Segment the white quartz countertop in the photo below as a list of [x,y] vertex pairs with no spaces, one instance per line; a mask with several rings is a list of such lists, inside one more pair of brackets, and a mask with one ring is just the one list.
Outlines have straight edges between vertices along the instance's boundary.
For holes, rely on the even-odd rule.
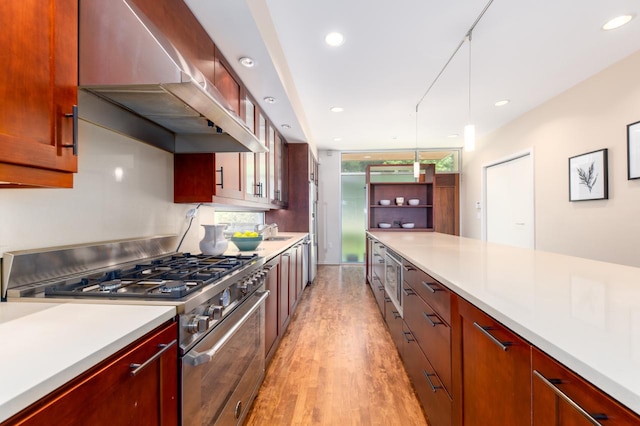
[[303,240],[309,233],[280,232],[278,235],[277,240],[266,240],[261,242],[256,251],[246,251],[240,252],[234,244],[230,241],[225,255],[236,255],[239,253],[249,255],[256,253],[260,256],[264,256],[267,262],[290,247]]
[[176,315],[175,307],[119,305],[11,302],[2,302],[0,306],[0,340],[2,344],[0,379],[0,422],[5,420],[151,331]]
[[640,414],[640,268],[631,267],[540,251],[516,248],[437,233],[419,232],[387,232],[377,231],[370,235],[509,328],[635,412]]

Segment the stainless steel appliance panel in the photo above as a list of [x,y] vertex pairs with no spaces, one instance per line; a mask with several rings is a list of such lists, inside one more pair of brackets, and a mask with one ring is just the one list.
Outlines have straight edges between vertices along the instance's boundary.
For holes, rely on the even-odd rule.
[[269,294],[263,286],[182,358],[182,425],[238,425],[242,423],[264,377],[265,364],[264,351],[264,303]]

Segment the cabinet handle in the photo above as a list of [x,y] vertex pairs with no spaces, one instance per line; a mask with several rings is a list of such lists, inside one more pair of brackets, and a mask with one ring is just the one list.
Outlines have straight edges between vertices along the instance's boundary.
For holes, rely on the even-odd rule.
[[161,356],[178,342],[175,338],[173,341],[168,344],[159,344],[157,347],[161,349],[155,354],[143,363],[142,364],[132,363],[130,365],[131,371],[129,376],[133,377],[135,376]]
[[403,269],[406,271],[414,271],[417,269],[403,265]]
[[384,301],[387,303],[391,303],[391,299],[388,297],[384,297]]
[[402,317],[401,316],[399,312],[397,311],[392,311],[392,315],[394,316],[394,319],[398,319]]
[[223,166],[221,166],[219,170],[216,170],[216,172],[220,173],[220,183],[218,183],[215,185],[222,187],[220,188],[224,188],[224,184],[223,177],[224,176],[223,171]]
[[68,118],[72,118],[73,134],[72,144],[62,144],[61,147],[66,148],[72,148],[73,152],[73,156],[78,154],[78,106],[73,104],[71,113],[65,113],[64,116]]
[[380,285],[378,288],[379,291],[383,291],[384,290],[384,286]]
[[415,342],[415,339],[413,337],[411,332],[403,332],[403,334],[407,343],[414,342]]
[[413,289],[409,288],[404,288],[403,286],[403,293],[407,296],[416,295],[415,291]]
[[581,407],[567,395],[558,388],[552,381],[553,379],[549,380],[536,370],[533,370],[533,374],[537,377],[546,385],[558,396],[570,405],[584,417],[592,424],[598,426],[603,426],[598,420],[608,420],[608,415],[601,413],[595,414],[591,414],[586,411]]
[[434,393],[438,390],[436,389],[441,389],[444,387],[440,386],[434,386],[433,382],[431,381],[430,376],[434,376],[436,374],[432,373],[427,373],[426,370],[423,369],[423,374],[427,380],[431,388]]
[[430,317],[434,317],[438,318],[436,314],[428,314],[425,312],[423,312],[423,315],[428,322],[429,322],[432,327],[434,327],[438,325],[443,325],[444,323],[440,321],[438,321],[434,322]]
[[[442,291],[444,290],[440,288],[434,283],[430,283],[423,281],[422,282],[422,283],[430,292],[435,293],[438,291]],[[435,287],[435,288],[433,287],[434,285]]]
[[290,257],[290,253],[282,253],[282,256],[286,257]]
[[489,330],[494,329],[491,327],[484,327],[480,325],[476,322],[473,322],[474,326],[479,330],[493,342],[498,346],[504,351],[508,351],[508,347],[512,345],[512,342],[502,342],[489,333],[488,329]]

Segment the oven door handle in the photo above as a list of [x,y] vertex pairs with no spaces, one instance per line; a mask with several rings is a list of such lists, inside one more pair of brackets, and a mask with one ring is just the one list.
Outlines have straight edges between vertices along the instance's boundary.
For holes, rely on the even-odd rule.
[[196,366],[210,362],[216,354],[235,334],[260,307],[269,295],[271,291],[267,290],[263,292],[255,292],[260,297],[249,310],[244,314],[240,320],[236,322],[224,336],[209,350],[201,353],[194,350],[189,351],[183,358],[184,362],[192,366]]

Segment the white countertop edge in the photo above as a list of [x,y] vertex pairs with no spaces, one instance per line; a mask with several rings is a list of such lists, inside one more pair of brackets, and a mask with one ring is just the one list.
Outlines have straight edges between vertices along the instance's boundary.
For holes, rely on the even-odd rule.
[[[368,231],[368,235],[400,254],[403,258],[416,266],[447,287],[453,292],[481,310],[548,355],[586,380],[640,416],[640,395],[608,377],[561,348],[550,342],[540,335],[506,315],[476,296],[463,289],[424,264],[414,257],[405,253],[395,245],[379,238],[388,235],[381,232],[377,233]],[[471,240],[475,244],[487,244],[483,241],[457,237],[466,240]],[[549,254],[562,257],[567,255],[549,253]],[[594,341],[594,351],[598,344]],[[606,263],[593,260],[593,262]]]
[[96,351],[89,356],[51,375],[36,385],[5,401],[0,404],[0,423],[18,413],[101,362],[105,360],[127,346],[176,316],[175,307],[153,306],[158,311],[155,317],[114,341]]

